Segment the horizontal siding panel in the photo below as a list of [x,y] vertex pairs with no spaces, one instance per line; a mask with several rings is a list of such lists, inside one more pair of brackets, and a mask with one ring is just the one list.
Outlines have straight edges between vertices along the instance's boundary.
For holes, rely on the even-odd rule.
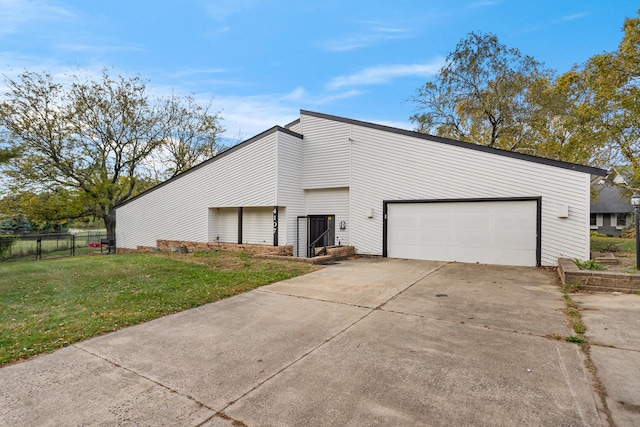
[[267,207],[257,208],[243,208],[243,227],[242,231],[243,243],[252,244],[273,245],[273,207]]
[[[400,135],[392,134],[352,124],[352,169],[351,188],[353,244],[363,253],[382,254],[382,200],[479,198],[542,196],[542,265],[556,265],[558,256],[584,258],[588,256],[588,191],[589,175],[555,167]],[[567,204],[570,210],[569,218],[557,218],[557,208],[559,204]],[[366,217],[373,208],[374,218]]]
[[210,225],[209,237],[210,237],[209,241],[232,243],[237,243],[238,239],[238,208],[215,208],[208,210],[213,214],[214,220]]
[[349,186],[350,164],[350,153],[349,140],[350,125],[311,116],[302,115],[301,120],[303,137],[303,188],[308,189],[316,188],[343,187]]
[[278,135],[277,154],[278,163],[277,194],[277,205],[282,207],[279,212],[279,245],[293,245],[295,249],[297,239],[296,226],[296,217],[305,214],[305,209],[304,192],[302,188],[302,174],[303,166],[302,162],[303,144],[302,140],[293,136],[284,133]]
[[209,228],[209,208],[264,206],[274,206],[276,197],[276,139],[279,132],[274,132],[256,141],[187,174],[180,176],[120,207],[116,210],[117,226],[117,243],[119,247],[134,248],[138,245],[155,246],[157,239],[196,241],[201,242],[207,241],[211,235]]

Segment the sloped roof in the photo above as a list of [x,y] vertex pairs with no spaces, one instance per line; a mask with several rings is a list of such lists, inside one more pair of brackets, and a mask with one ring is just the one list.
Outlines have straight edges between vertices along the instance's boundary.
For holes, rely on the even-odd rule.
[[[607,176],[607,171],[602,169],[571,163],[565,162],[509,151],[489,147],[456,140],[383,125],[304,110],[300,110],[300,114],[366,127],[396,134],[408,136],[460,147],[528,161],[600,176]],[[275,126],[218,154],[211,158],[155,186],[116,206],[116,208],[128,204],[134,200],[160,188],[192,172],[208,165],[274,132],[282,132],[303,139],[303,135],[288,129],[292,126],[300,122],[299,118],[282,127]]]
[[630,199],[626,198],[619,187],[606,183],[598,183],[593,185],[597,192],[597,197],[591,201],[590,208],[590,213],[627,213],[632,211]]
[[227,149],[205,161],[179,174],[156,185],[148,189],[132,198],[117,205],[116,208],[127,204],[140,197],[158,189],[166,185],[171,182],[180,178],[203,167],[247,146],[254,142],[259,140],[275,132],[282,132],[293,136],[302,139],[303,135],[300,134],[283,127],[277,125],[236,145]]
[[391,133],[413,137],[464,148],[532,162],[581,172],[599,176],[606,176],[608,171],[598,168],[572,163],[566,162],[510,151],[485,146],[457,140],[388,126],[320,113],[305,110],[301,110],[301,114],[360,126],[379,130]]

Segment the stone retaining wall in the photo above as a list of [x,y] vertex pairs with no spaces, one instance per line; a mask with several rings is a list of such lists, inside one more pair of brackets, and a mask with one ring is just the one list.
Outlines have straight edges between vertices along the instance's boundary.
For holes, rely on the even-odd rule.
[[157,249],[164,251],[170,251],[172,247],[178,247],[185,246],[190,250],[212,250],[235,251],[243,251],[256,254],[263,254],[267,253],[285,256],[292,256],[293,252],[293,246],[279,246],[252,244],[243,244],[212,242],[195,242],[168,240],[157,240]]
[[202,250],[243,251],[254,254],[261,258],[268,259],[279,259],[316,264],[323,264],[355,256],[356,252],[354,246],[347,246],[331,247],[327,248],[329,254],[322,256],[317,256],[313,258],[293,257],[293,246],[277,246],[250,244],[218,243],[214,242],[194,242],[170,240],[157,240],[157,247],[143,246],[139,246],[135,249],[121,248],[117,248],[118,253],[148,252],[159,251],[171,251],[173,247],[182,248],[186,248],[187,251]]
[[284,256],[269,254],[258,254],[257,257],[265,259],[284,259],[290,261],[301,262],[313,264],[325,264],[355,256],[356,252],[354,246],[341,246],[337,247],[327,248],[328,254],[311,258],[300,257]]
[[271,254],[291,257],[293,254],[293,246],[275,246],[269,245],[247,244],[224,243],[214,242],[195,242],[171,240],[157,240],[157,247],[139,246],[135,249],[117,248],[117,252],[121,253],[140,252],[150,252],[155,250],[166,251],[171,251],[173,247],[186,247],[189,251],[200,250],[244,251],[255,254]]
[[616,291],[626,293],[635,293],[640,291],[640,274],[628,274],[612,272],[592,270],[580,270],[573,260],[561,257],[558,261],[558,272],[563,285],[580,285],[581,289],[589,291],[610,292]]

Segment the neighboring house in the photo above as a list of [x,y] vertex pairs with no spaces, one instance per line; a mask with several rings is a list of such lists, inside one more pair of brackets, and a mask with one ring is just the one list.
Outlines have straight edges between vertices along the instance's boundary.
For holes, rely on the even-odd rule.
[[228,242],[292,247],[295,256],[307,256],[307,244],[327,231],[329,243],[354,246],[358,253],[400,258],[423,259],[510,265],[557,265],[557,257],[587,259],[589,255],[589,207],[591,178],[607,174],[604,170],[526,155],[380,125],[302,110],[299,119],[283,127],[276,126],[161,184],[117,207],[116,243],[121,249],[156,245],[157,239],[191,242]]
[[[630,198],[625,196],[621,190],[621,188],[602,179],[597,179],[593,185],[596,195],[591,202],[590,209],[590,229],[600,233],[616,237],[620,236],[623,229],[632,223],[632,207],[630,203]],[[625,183],[624,179],[618,174],[613,180],[616,184]]]

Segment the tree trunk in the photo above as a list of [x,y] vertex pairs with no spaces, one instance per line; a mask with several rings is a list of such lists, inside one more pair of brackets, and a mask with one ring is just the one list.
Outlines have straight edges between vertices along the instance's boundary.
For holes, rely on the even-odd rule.
[[115,209],[109,209],[108,213],[104,214],[103,217],[107,233],[107,239],[115,241],[116,237],[115,231],[116,225]]

